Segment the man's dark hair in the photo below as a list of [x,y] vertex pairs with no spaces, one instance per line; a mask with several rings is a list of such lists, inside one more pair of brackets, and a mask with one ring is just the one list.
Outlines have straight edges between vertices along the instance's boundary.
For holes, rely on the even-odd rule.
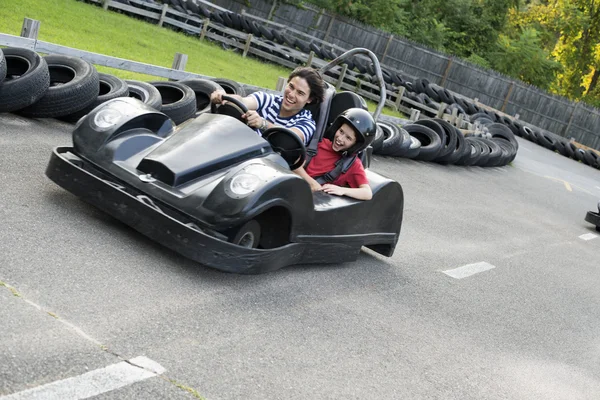
[[325,90],[325,84],[319,72],[313,68],[305,67],[298,67],[289,75],[288,80],[289,81],[295,77],[299,77],[305,79],[310,89],[310,104],[319,103],[323,101]]

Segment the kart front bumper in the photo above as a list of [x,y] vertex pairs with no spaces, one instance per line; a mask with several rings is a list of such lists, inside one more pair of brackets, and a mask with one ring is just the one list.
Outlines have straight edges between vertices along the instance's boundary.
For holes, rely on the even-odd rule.
[[227,272],[245,274],[257,274],[279,269],[288,265],[314,263],[336,263],[356,260],[361,248],[360,244],[336,243],[293,243],[273,249],[252,249],[234,245],[213,235],[206,231],[185,221],[186,217],[178,218],[175,212],[166,213],[157,207],[142,194],[136,195],[135,190],[113,181],[86,161],[76,156],[71,147],[56,147],[53,152],[45,173],[50,179],[63,188],[152,239],[158,243],[188,258],[207,266]]

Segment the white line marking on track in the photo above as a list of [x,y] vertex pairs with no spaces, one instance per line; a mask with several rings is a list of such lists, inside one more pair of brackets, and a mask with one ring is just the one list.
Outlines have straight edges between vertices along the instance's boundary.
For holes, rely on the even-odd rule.
[[592,233],[588,233],[586,234],[580,235],[579,238],[583,240],[590,240],[594,239],[598,237],[599,236]]
[[456,279],[462,279],[478,273],[486,271],[495,268],[495,266],[486,262],[477,262],[479,263],[468,264],[451,270],[441,271],[445,274]]
[[161,374],[166,370],[157,363],[145,357],[142,356],[115,364],[77,376],[57,381],[0,398],[0,400],[32,400],[36,399],[55,400],[77,400],[84,399],[114,390]]

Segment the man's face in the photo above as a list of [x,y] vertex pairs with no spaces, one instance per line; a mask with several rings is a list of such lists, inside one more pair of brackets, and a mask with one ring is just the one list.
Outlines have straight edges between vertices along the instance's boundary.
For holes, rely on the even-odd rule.
[[310,99],[310,87],[305,79],[297,76],[296,76],[288,82],[284,91],[282,105],[280,114],[285,117],[294,115],[304,108]]

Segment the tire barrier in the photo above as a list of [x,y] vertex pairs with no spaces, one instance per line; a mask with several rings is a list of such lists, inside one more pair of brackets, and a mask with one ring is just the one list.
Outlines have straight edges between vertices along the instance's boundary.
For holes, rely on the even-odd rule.
[[245,95],[245,88],[237,82],[222,78],[206,79],[192,79],[176,82],[165,81],[147,82],[132,80],[124,80],[112,75],[98,72],[92,64],[80,58],[54,54],[43,57],[28,49],[9,47],[0,49],[0,74],[0,112],[14,112],[27,117],[44,118],[56,118],[66,122],[75,123],[99,105],[111,99],[119,97],[133,97],[168,115],[176,124],[180,124],[202,112],[210,112],[210,94],[215,90],[223,90],[236,94]]
[[[504,129],[499,128],[499,124],[511,131],[513,136],[509,141],[517,151],[519,146],[514,137],[518,136],[577,161],[582,162],[600,169],[600,162],[595,151],[588,149],[581,149],[562,137],[522,123],[486,106],[481,105],[450,91],[423,78],[416,78],[408,76],[401,71],[392,71],[382,65],[382,72],[389,98],[393,100],[392,94],[403,87],[405,91],[399,104],[412,109],[414,102],[422,104],[439,116],[439,112],[462,115],[480,130],[492,136],[491,141],[504,140]],[[306,61],[307,54],[312,51],[316,57],[324,61],[334,60],[338,55],[332,44],[319,41],[313,41],[298,37],[290,30],[259,22],[246,15],[236,13],[226,10],[209,10],[207,5],[196,0],[143,0],[144,2],[159,5],[165,3],[184,15],[171,14],[171,17],[197,30],[187,29],[180,26],[168,26],[173,29],[196,35],[203,20],[209,18],[211,23],[253,35],[251,46],[279,59],[283,62],[298,64]],[[377,82],[374,69],[370,62],[360,57],[354,57],[346,61],[347,72],[343,82],[377,95],[379,90],[372,83]],[[441,149],[440,162],[454,163],[456,157],[455,150],[445,157]],[[225,37],[231,42],[240,42],[239,37],[232,36],[215,29],[213,33]],[[394,142],[397,138],[385,136],[379,144],[386,142],[385,151],[398,151],[389,149],[389,144]],[[231,51],[241,51],[239,46],[217,42],[220,46]],[[479,146],[458,139],[455,145],[473,148]],[[330,70],[325,74],[338,80],[340,71]],[[236,89],[226,85],[220,85],[229,93],[236,93]],[[127,0],[118,0],[134,7],[145,7],[137,3],[131,3]],[[453,143],[443,143],[445,151],[449,151]],[[119,10],[120,12],[138,17],[135,13]],[[463,161],[468,163],[472,161],[465,155]],[[0,56],[0,78],[2,73],[2,60]],[[588,150],[595,155],[583,156]],[[495,160],[496,148],[490,157]],[[505,147],[501,146],[500,152],[508,151]],[[250,51],[249,56],[260,57]],[[261,60],[273,62],[273,60],[261,58]],[[429,150],[425,149],[424,153],[429,155]]]
[[503,125],[494,126],[483,134],[465,136],[462,131],[445,120],[437,118],[426,119],[403,125],[397,125],[389,121],[381,121],[377,123],[378,129],[373,147],[374,154],[407,158],[424,161],[430,161],[442,164],[451,164],[469,166],[496,167],[507,165],[515,158],[517,152],[518,144],[511,130]]

